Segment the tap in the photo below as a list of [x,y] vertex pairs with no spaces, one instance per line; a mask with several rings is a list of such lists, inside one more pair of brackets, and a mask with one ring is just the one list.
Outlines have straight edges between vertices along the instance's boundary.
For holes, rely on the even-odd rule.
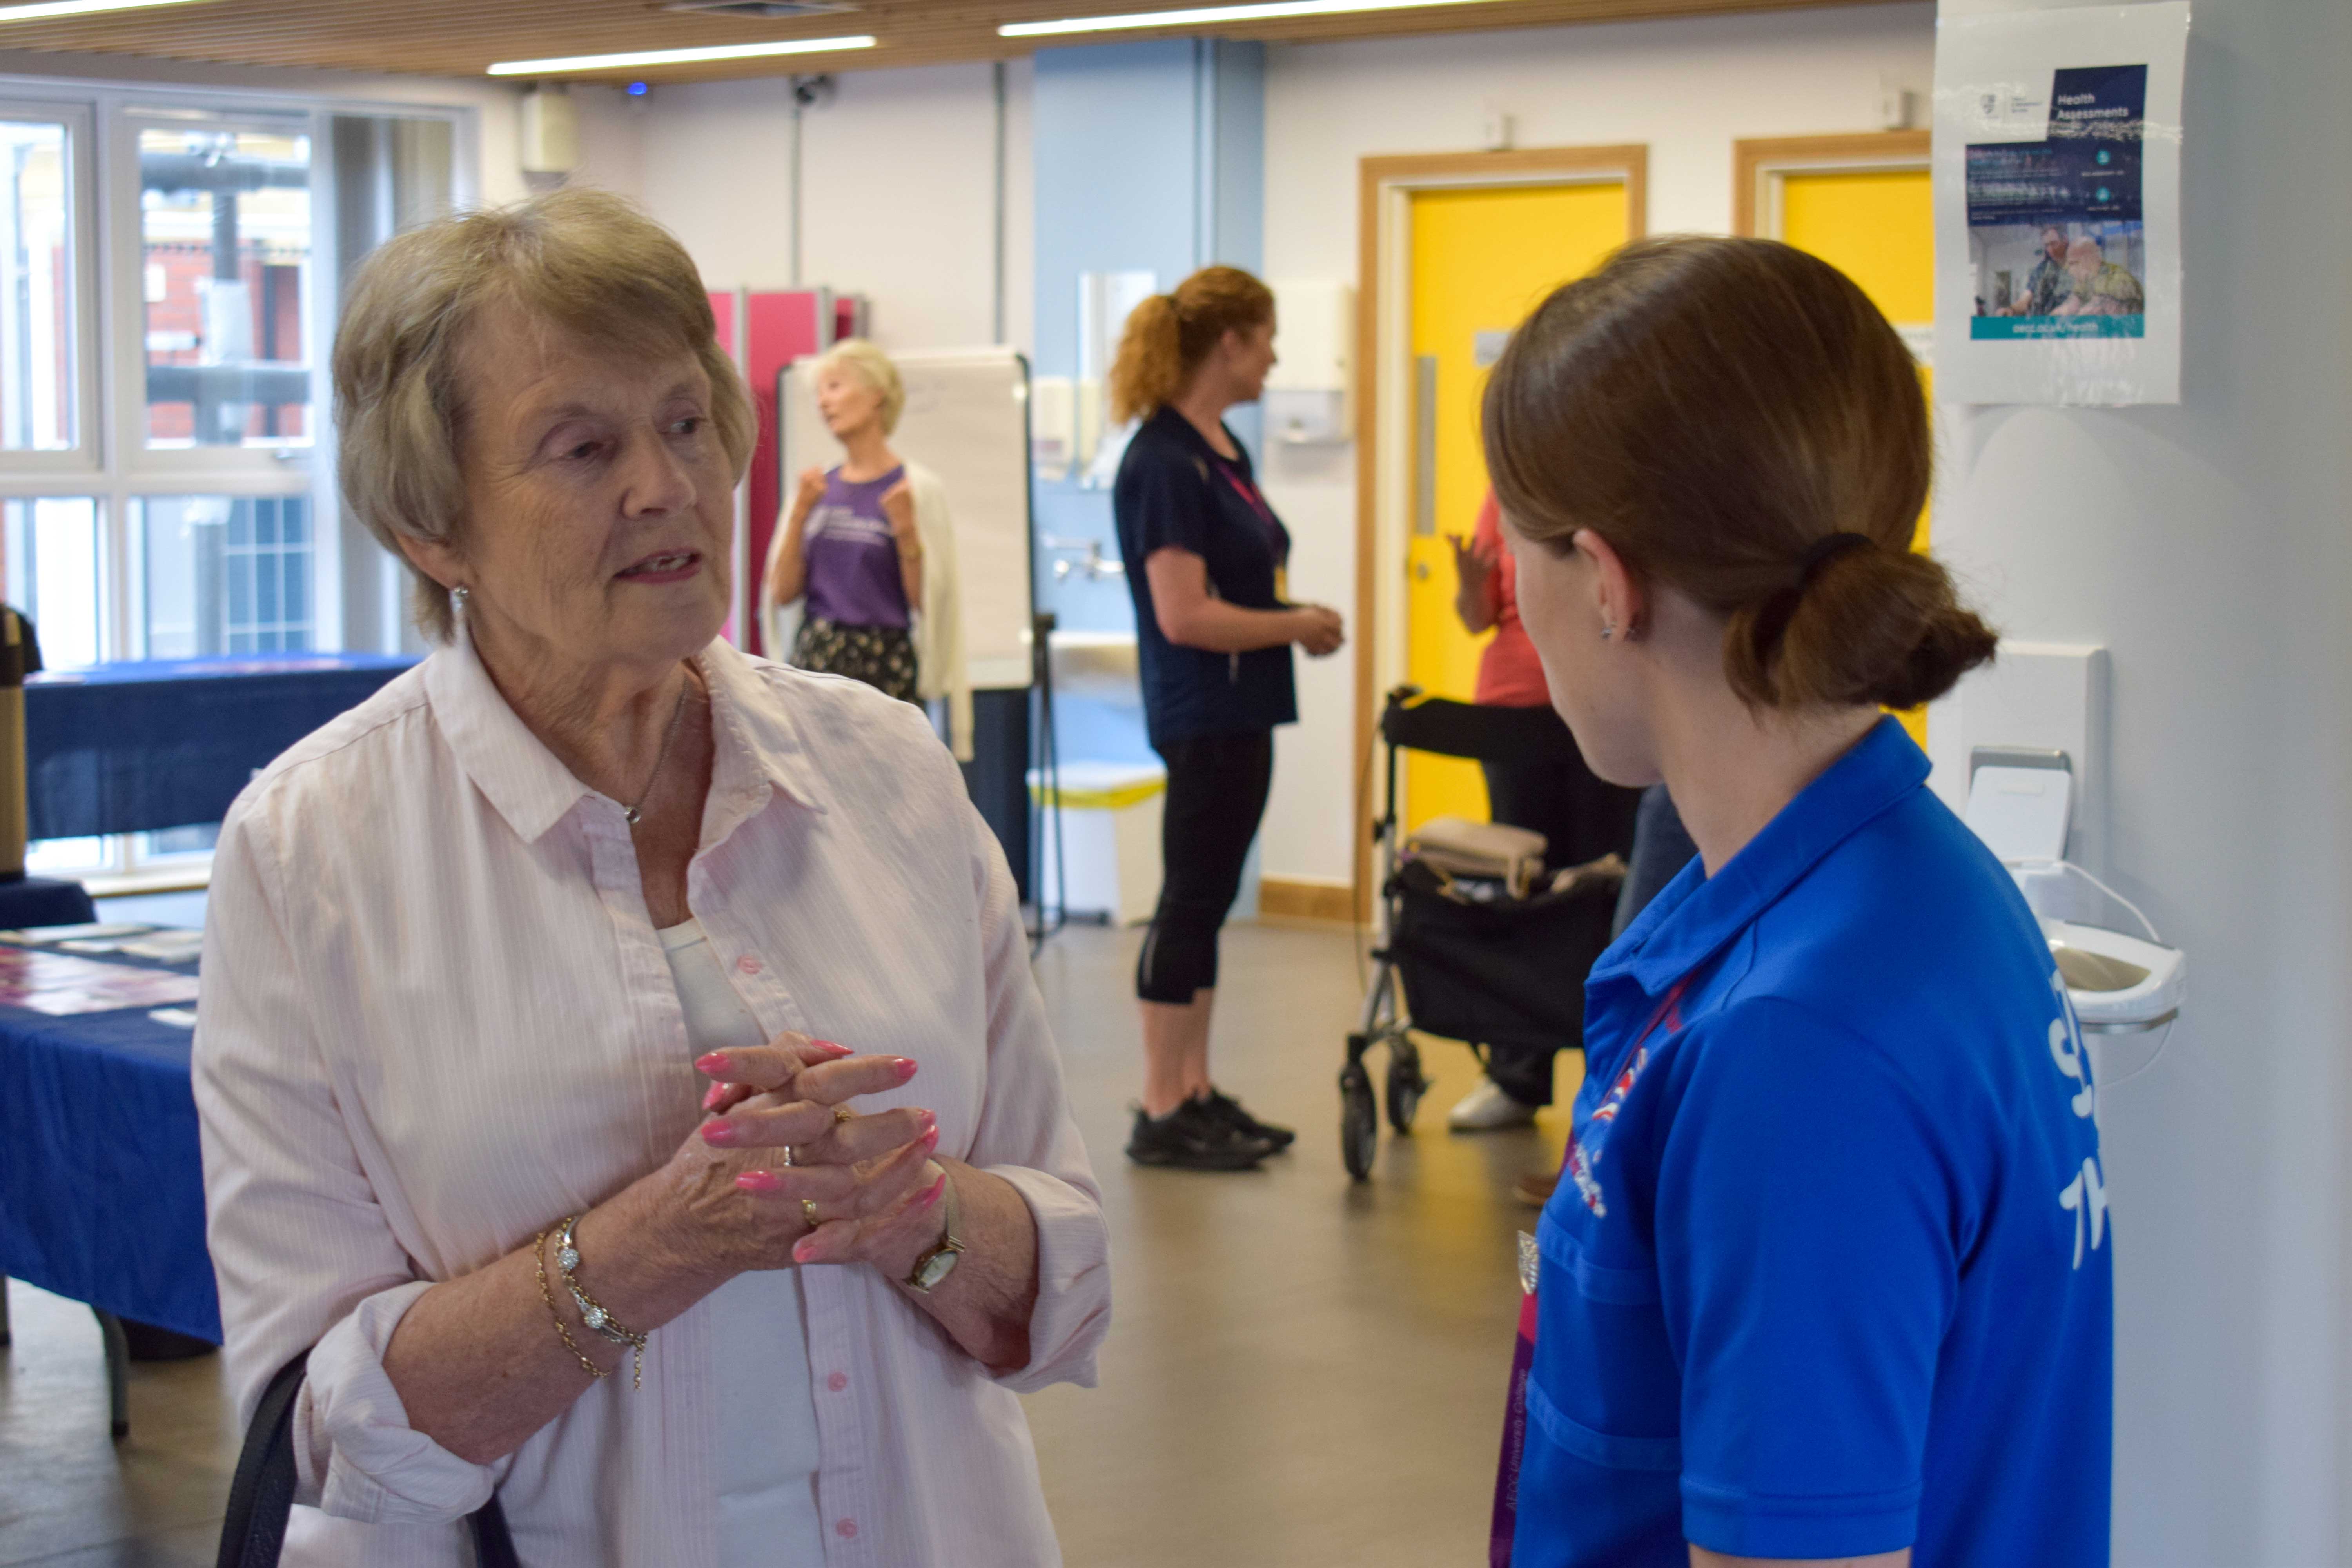
[[1075,574],[1091,582],[1125,574],[1124,562],[1105,558],[1100,540],[1042,536],[1040,542],[1047,552],[1055,555],[1053,573],[1055,583],[1064,582]]

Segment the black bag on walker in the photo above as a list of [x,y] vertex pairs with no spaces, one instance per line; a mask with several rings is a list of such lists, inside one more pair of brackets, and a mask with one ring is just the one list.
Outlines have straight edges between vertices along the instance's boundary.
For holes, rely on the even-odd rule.
[[1543,1049],[1580,1045],[1584,984],[1592,964],[1609,943],[1618,886],[1613,880],[1581,881],[1560,892],[1541,891],[1522,899],[1475,896],[1486,889],[1457,880],[1419,861],[1406,861],[1392,883],[1395,913],[1388,949],[1395,958],[1413,1029],[1485,1047],[1498,1045]]

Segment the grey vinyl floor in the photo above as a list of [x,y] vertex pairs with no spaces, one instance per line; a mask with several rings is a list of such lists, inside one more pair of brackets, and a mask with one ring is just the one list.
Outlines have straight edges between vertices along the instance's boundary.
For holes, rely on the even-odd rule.
[[[1038,963],[1082,1128],[1103,1184],[1114,1241],[1116,1313],[1096,1390],[1056,1387],[1028,1401],[1048,1500],[1071,1568],[1415,1568],[1479,1562],[1517,1300],[1512,1236],[1532,1217],[1507,1195],[1514,1175],[1557,1163],[1562,1118],[1553,1111],[1535,1130],[1462,1138],[1444,1131],[1444,1110],[1474,1082],[1476,1069],[1462,1047],[1433,1042],[1425,1053],[1436,1082],[1410,1140],[1385,1136],[1373,1180],[1350,1184],[1338,1151],[1336,1074],[1361,990],[1355,948],[1345,932],[1242,924],[1228,931],[1214,1050],[1218,1079],[1263,1115],[1300,1128],[1297,1149],[1253,1173],[1217,1175],[1134,1169],[1120,1155],[1139,1070],[1130,976],[1138,933],[1074,926],[1053,940]],[[110,1442],[99,1332],[88,1310],[14,1282],[9,1288],[15,1335],[0,1366],[0,1564],[58,1568],[190,1568],[208,1563],[237,1437],[220,1395],[215,1358],[132,1367],[130,1437]]]

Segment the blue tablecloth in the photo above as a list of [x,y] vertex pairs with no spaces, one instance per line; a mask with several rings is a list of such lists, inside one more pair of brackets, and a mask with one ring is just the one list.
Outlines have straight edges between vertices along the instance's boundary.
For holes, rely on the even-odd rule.
[[205,1243],[201,1159],[190,1072],[191,1031],[156,1023],[141,1008],[59,1018],[0,1005],[0,1273],[129,1319],[218,1342],[222,1337],[215,1280]]
[[154,830],[217,822],[253,773],[297,741],[366,699],[416,661],[405,657],[358,654],[292,654],[115,663],[30,677],[25,691],[30,837],[43,839]]

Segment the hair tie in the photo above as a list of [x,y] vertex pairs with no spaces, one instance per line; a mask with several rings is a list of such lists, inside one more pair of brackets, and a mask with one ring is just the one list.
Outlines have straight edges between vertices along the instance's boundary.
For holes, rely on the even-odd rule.
[[1854,549],[1871,546],[1875,542],[1867,535],[1851,531],[1835,531],[1818,539],[1805,550],[1800,558],[1793,584],[1795,590],[1801,595],[1828,563]]

